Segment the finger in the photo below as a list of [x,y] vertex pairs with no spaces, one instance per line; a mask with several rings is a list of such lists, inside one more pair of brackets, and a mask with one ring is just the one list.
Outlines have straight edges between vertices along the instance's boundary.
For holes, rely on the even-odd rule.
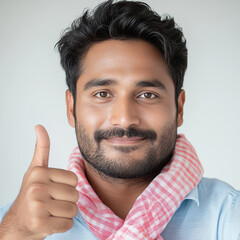
[[57,183],[61,183],[70,185],[74,187],[74,188],[76,187],[78,183],[78,179],[75,173],[72,172],[67,170],[53,168],[49,168],[48,171],[48,176],[50,180]]
[[73,222],[72,218],[66,218],[50,216],[48,220],[48,228],[51,232],[52,233],[58,233],[65,232],[69,230],[73,227]]
[[48,167],[48,163],[50,147],[50,142],[48,134],[44,127],[42,125],[38,125],[35,127],[36,137],[37,137],[34,154],[30,167],[40,166],[47,167]]
[[74,203],[69,202],[65,201],[55,200],[51,200],[48,205],[48,212],[52,215],[50,216],[59,217],[68,218],[72,218],[76,216],[77,216],[78,212],[78,208],[76,204]]
[[70,202],[75,203],[77,202],[79,198],[79,194],[77,190],[72,186],[66,184],[58,183],[51,183],[49,186],[48,192],[51,198],[55,200],[59,200],[66,201]]

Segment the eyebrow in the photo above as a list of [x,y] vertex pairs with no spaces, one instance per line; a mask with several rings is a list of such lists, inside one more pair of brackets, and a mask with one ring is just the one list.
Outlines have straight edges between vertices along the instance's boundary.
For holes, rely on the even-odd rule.
[[156,79],[151,79],[153,80],[148,80],[138,81],[136,84],[137,87],[152,87],[157,88],[166,92],[167,92],[167,90],[164,84],[158,80]]
[[117,85],[117,81],[112,79],[92,79],[92,80],[85,84],[84,86],[84,90],[87,90],[92,87],[104,86]]
[[[112,79],[92,79],[92,80],[85,84],[84,86],[84,90],[88,90],[89,88],[101,86],[110,86],[117,85],[118,83],[116,80]],[[152,79],[150,80],[143,80],[139,81],[136,83],[136,87],[152,87],[157,88],[166,92],[167,92],[167,90],[164,84],[158,80],[156,79]]]

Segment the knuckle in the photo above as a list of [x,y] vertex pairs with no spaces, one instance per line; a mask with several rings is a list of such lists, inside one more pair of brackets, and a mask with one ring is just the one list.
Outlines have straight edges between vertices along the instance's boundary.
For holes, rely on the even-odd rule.
[[46,175],[46,169],[43,169],[45,168],[38,166],[34,166],[36,167],[33,167],[29,175],[30,178],[35,179],[41,179],[43,175]]
[[32,196],[36,197],[44,192],[46,192],[46,186],[44,184],[40,183],[34,183],[30,185],[28,189],[28,193],[31,197]]
[[31,211],[31,212],[35,212],[36,213],[40,211],[43,211],[44,207],[44,203],[40,201],[32,201],[29,206],[29,207]]
[[62,227],[61,227],[64,232],[70,230],[73,226],[74,223],[72,219],[68,219],[63,225]]
[[68,204],[67,209],[66,209],[69,215],[69,217],[75,217],[78,213],[78,209],[76,205],[77,204]]
[[73,211],[72,209],[73,213],[73,217],[77,216],[78,214],[78,208],[76,204],[73,205]]
[[75,188],[74,190],[73,197],[73,201],[76,202],[78,201],[79,197],[79,193]]
[[58,233],[65,232],[69,230],[73,227],[73,220],[71,219],[66,219],[66,220],[56,223],[54,227],[53,232]]
[[66,225],[68,231],[70,229],[73,227],[74,223],[72,219],[71,218],[68,222],[67,227]]
[[73,186],[76,187],[78,183],[78,179],[75,173],[74,173],[70,171],[69,172],[69,173],[71,180]]
[[43,224],[43,220],[37,217],[33,217],[29,220],[28,225],[29,223],[29,228],[30,228],[32,232],[37,232],[41,231],[42,226]]

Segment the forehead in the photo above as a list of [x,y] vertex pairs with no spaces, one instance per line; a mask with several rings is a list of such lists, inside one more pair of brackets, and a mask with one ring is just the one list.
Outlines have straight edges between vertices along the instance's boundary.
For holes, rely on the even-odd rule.
[[173,81],[168,71],[168,69],[159,50],[151,44],[141,40],[106,40],[92,45],[86,53],[82,66],[82,73],[77,84],[83,87],[90,81],[94,79],[114,79],[118,84],[129,85],[133,84],[136,85],[136,82],[147,79],[153,79],[158,80],[166,86],[166,88],[174,88]]

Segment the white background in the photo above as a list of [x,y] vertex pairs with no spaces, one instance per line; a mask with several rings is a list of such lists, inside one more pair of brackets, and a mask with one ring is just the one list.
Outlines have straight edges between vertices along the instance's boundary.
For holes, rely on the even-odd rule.
[[[43,124],[48,130],[51,140],[50,167],[66,168],[69,154],[76,145],[74,130],[68,126],[65,107],[65,92],[66,88],[64,71],[60,68],[58,52],[54,50],[54,44],[59,40],[61,31],[68,27],[75,18],[81,15],[84,8],[88,7],[92,8],[101,1],[91,0],[86,1],[76,0],[0,0],[0,115],[0,205],[14,200],[20,188],[23,175],[31,161],[35,143],[34,126],[39,123]],[[182,0],[147,0],[151,7],[160,14],[169,13],[183,29],[188,42],[189,58],[189,64],[185,79],[184,88],[186,92],[186,99],[184,125],[178,131],[185,134],[195,147],[205,170],[205,177],[220,178],[240,190],[240,167],[239,144],[240,128],[239,124],[240,114],[240,58],[240,0],[204,0],[200,1]]]

